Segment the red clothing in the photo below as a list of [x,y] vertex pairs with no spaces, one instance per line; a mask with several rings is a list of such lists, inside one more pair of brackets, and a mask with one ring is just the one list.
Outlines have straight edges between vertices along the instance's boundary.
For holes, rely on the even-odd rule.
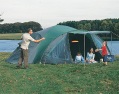
[[108,55],[107,49],[106,46],[102,46],[102,56]]

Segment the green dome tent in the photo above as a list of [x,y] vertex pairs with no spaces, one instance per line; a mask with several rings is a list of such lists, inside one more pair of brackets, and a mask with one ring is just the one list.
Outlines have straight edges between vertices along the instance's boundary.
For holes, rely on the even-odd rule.
[[[48,63],[52,64],[65,63],[72,63],[77,53],[78,52],[80,51],[84,57],[86,57],[86,53],[88,52],[90,48],[101,48],[102,44],[102,39],[96,35],[96,34],[100,33],[100,31],[90,31],[78,30],[67,26],[57,25],[52,27],[51,27],[38,32],[33,33],[32,36],[34,39],[38,39],[42,37],[42,36],[46,38],[45,40],[39,43],[37,43],[31,42],[29,46],[29,60],[28,58],[29,63]],[[17,47],[17,48],[7,60],[7,62],[15,64],[16,63],[17,63],[20,53],[20,47]],[[96,58],[98,61],[101,56],[101,54],[99,53],[97,53]],[[107,31],[101,31],[101,34],[102,33],[110,33]],[[72,40],[76,40],[78,41],[77,43],[73,43]],[[110,52],[109,49],[108,52]]]

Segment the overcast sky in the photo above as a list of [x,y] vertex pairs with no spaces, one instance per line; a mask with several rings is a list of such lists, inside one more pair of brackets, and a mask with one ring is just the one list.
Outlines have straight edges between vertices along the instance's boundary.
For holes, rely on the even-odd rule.
[[119,18],[119,0],[0,0],[0,13],[4,12],[4,13],[2,17],[5,20],[4,23],[24,22],[29,21],[34,21],[38,22],[45,28],[55,25],[60,22],[73,20],[77,21],[82,20],[90,20],[97,19],[114,18]]

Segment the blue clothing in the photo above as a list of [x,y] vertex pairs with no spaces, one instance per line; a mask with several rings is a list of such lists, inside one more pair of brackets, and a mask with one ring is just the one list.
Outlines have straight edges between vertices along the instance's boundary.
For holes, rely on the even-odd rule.
[[92,60],[93,59],[94,61],[95,55],[96,54],[91,53],[87,53],[87,55],[86,59],[88,60]]
[[87,59],[87,63],[97,63],[97,61],[95,61],[95,54],[91,53],[88,52],[87,54],[86,61]]
[[107,62],[108,61],[107,56],[106,54],[104,57],[103,55],[103,62]]
[[75,63],[79,63],[82,62],[83,63],[85,61],[83,57],[84,56],[76,56],[75,61]]

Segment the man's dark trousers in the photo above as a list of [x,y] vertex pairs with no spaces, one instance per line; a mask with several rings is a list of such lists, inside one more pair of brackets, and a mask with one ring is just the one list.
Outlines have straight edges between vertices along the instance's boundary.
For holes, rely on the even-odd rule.
[[28,68],[28,49],[23,49],[21,48],[19,61],[18,62],[18,66],[21,67],[22,67],[22,62],[24,62],[24,68]]

